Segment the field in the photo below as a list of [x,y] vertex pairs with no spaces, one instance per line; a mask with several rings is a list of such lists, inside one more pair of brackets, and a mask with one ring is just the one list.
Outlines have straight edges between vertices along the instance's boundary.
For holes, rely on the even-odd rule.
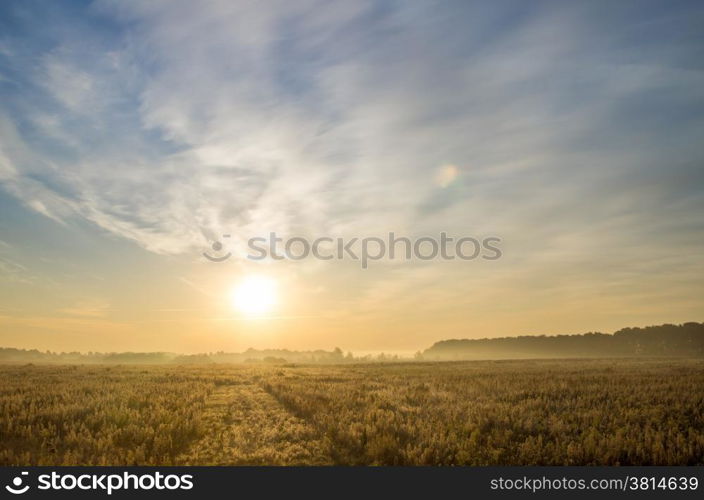
[[319,366],[210,365],[206,366],[96,366],[0,365],[0,465],[305,465],[309,464],[390,465],[481,465],[554,464],[565,465],[704,464],[704,362],[692,360],[590,360],[548,361],[526,361],[434,363],[401,363]]

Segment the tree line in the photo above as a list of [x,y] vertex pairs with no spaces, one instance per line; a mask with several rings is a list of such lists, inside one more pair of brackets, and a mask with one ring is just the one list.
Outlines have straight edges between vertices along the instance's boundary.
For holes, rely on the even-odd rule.
[[426,360],[503,359],[540,358],[594,357],[704,357],[704,323],[689,322],[681,324],[668,324],[638,328],[624,328],[612,334],[593,332],[583,334],[550,336],[544,335],[473,339],[455,339],[439,341],[416,357]]

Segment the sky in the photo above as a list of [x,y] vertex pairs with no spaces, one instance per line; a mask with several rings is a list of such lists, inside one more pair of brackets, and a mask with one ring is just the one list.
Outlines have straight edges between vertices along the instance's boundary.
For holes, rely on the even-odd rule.
[[[554,2],[132,1],[59,2],[11,1],[0,2],[0,346],[59,351],[146,351],[203,352],[271,348],[414,352],[442,339],[611,331],[622,327],[704,320],[704,7],[695,1]],[[353,259],[246,259],[247,240],[273,233],[284,237],[384,237],[390,232],[412,239],[441,234],[500,238],[501,258],[493,260],[381,259],[364,269]],[[254,275],[275,284],[275,301],[265,315],[232,307],[234,290]],[[216,263],[203,256],[219,240],[233,257]]]

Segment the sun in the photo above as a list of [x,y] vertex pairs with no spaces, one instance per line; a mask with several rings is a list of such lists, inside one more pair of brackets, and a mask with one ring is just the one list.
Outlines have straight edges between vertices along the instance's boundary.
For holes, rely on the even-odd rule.
[[255,316],[264,314],[272,310],[276,303],[277,293],[275,280],[264,276],[249,276],[244,279],[233,289],[231,298],[234,309],[246,315]]

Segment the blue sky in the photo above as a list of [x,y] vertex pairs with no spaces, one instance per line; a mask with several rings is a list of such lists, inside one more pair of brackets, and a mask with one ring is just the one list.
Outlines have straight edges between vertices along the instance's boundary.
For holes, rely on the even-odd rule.
[[[7,344],[89,349],[86,331],[104,326],[119,332],[93,346],[197,349],[199,338],[189,333],[146,336],[138,321],[155,321],[154,310],[196,310],[202,319],[217,316],[204,299],[188,298],[193,290],[217,290],[251,270],[248,263],[234,262],[224,271],[204,267],[199,254],[219,235],[232,232],[235,249],[249,237],[270,233],[302,236],[455,233],[501,236],[506,256],[493,266],[383,265],[363,275],[354,267],[332,268],[309,262],[274,270],[300,300],[293,318],[324,314],[331,324],[280,321],[272,337],[242,337],[222,329],[205,334],[208,345],[225,348],[255,345],[411,349],[445,337],[615,329],[624,325],[701,319],[704,186],[704,10],[698,2],[108,2],[53,2],[9,1],[0,3],[0,287]],[[138,300],[120,279],[129,271],[150,276],[146,289],[170,289],[161,302],[150,293]],[[436,180],[449,165],[456,174],[447,183]],[[58,337],[52,325],[67,324]],[[80,326],[86,314],[96,323]]]

